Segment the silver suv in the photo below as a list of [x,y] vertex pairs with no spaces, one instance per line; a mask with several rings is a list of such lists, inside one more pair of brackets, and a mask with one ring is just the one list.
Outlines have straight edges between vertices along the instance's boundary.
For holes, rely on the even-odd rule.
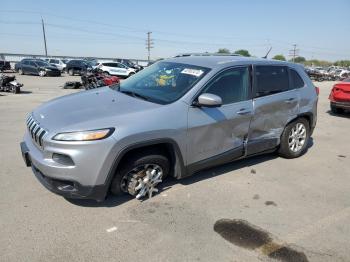
[[193,56],[175,58],[161,61],[141,71],[118,85],[74,94],[55,99],[40,106],[31,113],[27,120],[27,131],[21,144],[22,153],[27,166],[31,166],[34,173],[41,183],[50,190],[66,197],[95,199],[100,201],[104,199],[109,191],[116,195],[128,193],[139,198],[149,196],[158,191],[157,185],[170,175],[178,179],[191,175],[200,170],[235,160],[262,153],[276,151],[283,157],[288,158],[300,157],[307,149],[310,137],[316,124],[318,93],[302,67],[295,64],[271,60],[246,58],[234,56]]

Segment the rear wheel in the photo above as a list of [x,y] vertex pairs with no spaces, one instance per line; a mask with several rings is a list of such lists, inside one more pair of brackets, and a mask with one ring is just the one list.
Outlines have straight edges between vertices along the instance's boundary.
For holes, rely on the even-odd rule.
[[39,71],[39,76],[42,77],[44,77],[46,75],[46,71],[42,70]]
[[300,156],[304,154],[307,148],[310,136],[310,131],[309,122],[304,118],[300,118],[288,124],[282,134],[280,143],[280,147],[278,151],[279,155],[285,158],[295,158]]
[[18,72],[20,75],[24,75],[24,73],[22,69],[20,69],[22,68],[18,69]]
[[19,86],[15,86],[12,91],[15,95],[16,94],[20,93],[20,87]]
[[72,76],[74,75],[74,70],[73,69],[69,69],[68,72],[69,75]]
[[114,195],[120,195],[124,193],[128,193],[138,199],[147,196],[151,198],[154,192],[158,192],[157,185],[169,174],[169,162],[167,157],[156,151],[152,150],[148,150],[148,152],[136,153],[128,159],[124,165],[118,170],[112,182],[111,191]]

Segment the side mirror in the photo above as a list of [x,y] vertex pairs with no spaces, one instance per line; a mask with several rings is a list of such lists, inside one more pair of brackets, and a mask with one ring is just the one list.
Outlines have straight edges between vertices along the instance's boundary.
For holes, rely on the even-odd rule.
[[200,95],[195,103],[195,105],[201,107],[201,106],[206,107],[219,107],[222,105],[222,101],[221,97],[218,96],[210,93],[204,93]]

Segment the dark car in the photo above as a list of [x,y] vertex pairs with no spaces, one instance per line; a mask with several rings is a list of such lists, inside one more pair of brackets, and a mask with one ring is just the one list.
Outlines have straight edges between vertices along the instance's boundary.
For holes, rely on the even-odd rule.
[[19,74],[24,75],[22,74],[38,75],[42,77],[47,76],[59,76],[61,75],[61,71],[56,67],[52,65],[51,65],[44,61],[40,59],[23,59],[23,60],[15,65],[15,69]]
[[85,72],[89,69],[92,69],[92,67],[87,61],[83,60],[71,60],[67,63],[66,67],[66,71],[67,71],[69,75],[73,76],[74,74],[78,74],[80,75]]
[[0,71],[11,70],[11,67],[10,62],[4,60],[0,60]]

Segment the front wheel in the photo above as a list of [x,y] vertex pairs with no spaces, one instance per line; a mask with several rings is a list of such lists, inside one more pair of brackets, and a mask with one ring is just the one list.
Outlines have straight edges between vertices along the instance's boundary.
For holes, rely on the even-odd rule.
[[167,157],[155,151],[151,150],[147,152],[137,153],[130,157],[126,162],[117,172],[112,182],[111,191],[114,195],[120,195],[124,193],[128,193],[138,199],[147,196],[151,198],[154,192],[158,192],[157,185],[169,174],[169,161]]
[[303,118],[300,118],[287,125],[281,136],[280,147],[278,151],[279,155],[285,158],[296,158],[304,154],[307,148],[310,136],[310,129],[309,124],[307,120]]
[[14,86],[12,90],[13,93],[16,94],[20,93],[20,87],[18,86]]

